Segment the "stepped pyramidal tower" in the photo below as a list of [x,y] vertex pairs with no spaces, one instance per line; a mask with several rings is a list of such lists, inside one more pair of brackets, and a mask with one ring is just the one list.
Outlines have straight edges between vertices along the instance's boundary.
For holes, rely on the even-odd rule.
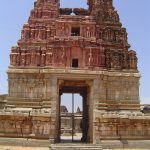
[[8,79],[9,89],[5,109],[1,110],[0,118],[0,133],[3,133],[3,136],[20,137],[27,137],[45,139],[50,139],[50,143],[60,142],[61,129],[60,108],[61,95],[64,93],[77,93],[81,95],[83,99],[83,110],[82,127],[83,141],[90,143],[99,143],[101,139],[118,139],[119,136],[123,139],[139,139],[150,138],[150,132],[148,132],[150,124],[150,116],[144,116],[140,111],[139,88],[139,80],[140,76],[137,67],[137,59],[136,52],[130,49],[128,41],[126,29],[122,27],[117,11],[114,9],[112,0],[87,0],[89,9],[77,8],[60,8],[60,0],[38,0],[34,3],[34,7],[30,14],[28,21],[23,27],[21,33],[21,37],[18,41],[17,46],[12,47],[10,55],[10,65],[8,71]]

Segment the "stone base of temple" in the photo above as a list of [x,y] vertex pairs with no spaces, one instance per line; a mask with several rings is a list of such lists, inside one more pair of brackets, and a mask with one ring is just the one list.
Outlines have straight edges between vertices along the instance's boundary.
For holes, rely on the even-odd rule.
[[[55,143],[58,136],[55,131],[55,120],[52,116],[50,110],[45,110],[35,111],[28,109],[17,110],[11,109],[13,110],[1,110],[0,115],[0,136],[3,137],[19,138],[40,139],[48,139],[50,144],[51,143]],[[113,113],[102,114],[99,112],[95,112],[94,117],[95,115],[95,119],[93,129],[93,143],[97,144],[102,142],[100,141],[103,140],[150,140],[150,131],[149,127],[150,123],[150,116],[145,116],[144,114],[140,113],[130,114],[126,113],[126,114],[117,113],[111,114]]]
[[54,143],[54,140],[55,136],[53,118],[52,118],[50,110],[38,110],[32,111],[32,109],[25,109],[21,108],[23,109],[13,109],[1,110],[0,113],[0,137],[19,138],[38,139],[48,139],[49,141],[49,143]]
[[78,150],[76,149],[81,150],[103,150],[102,146],[99,144],[85,144],[81,143],[75,144],[70,143],[68,144],[53,144],[50,146],[50,150]]
[[101,145],[103,148],[104,149],[118,149],[118,150],[122,149],[129,150],[127,149],[134,150],[149,150],[150,146],[150,140],[101,140]]
[[95,137],[96,135],[95,141],[102,140],[150,140],[150,127],[149,129],[150,121],[150,116],[147,116],[140,112],[128,113],[130,112],[115,112],[103,113],[103,115],[100,111],[96,111],[95,114],[96,118],[94,123],[95,125]]
[[[59,146],[60,147],[65,145],[69,146],[68,147],[75,144],[55,144],[50,145],[49,140],[30,139],[24,138],[4,138],[0,137],[0,149],[9,149],[14,150],[18,148],[20,150],[29,150],[29,148],[34,150],[50,150],[51,147],[56,148]],[[105,150],[113,150],[111,149],[117,150],[115,149],[120,150],[122,149],[127,150],[149,150],[150,146],[150,140],[101,140],[101,143],[96,146],[102,148]],[[77,146],[81,145],[81,143],[76,143]],[[90,145],[91,147],[91,144],[85,144],[87,145],[86,147]],[[70,148],[73,150],[73,147]]]
[[[44,140],[37,139],[23,138],[14,138],[0,137],[0,148],[1,150],[1,146],[9,146],[14,147],[12,146],[17,147],[36,147],[34,148],[40,147],[38,148],[45,147],[49,147],[50,145],[49,140],[44,139]],[[12,148],[10,149],[12,150]],[[18,149],[16,148],[18,150],[19,148]]]
[[39,139],[49,139],[50,143],[60,142],[60,100],[61,94],[69,92],[78,93],[82,96],[85,108],[83,114],[89,119],[86,121],[87,127],[86,133],[87,143],[99,144],[103,140],[136,140],[141,140],[150,139],[150,116],[140,112],[140,105],[138,88],[139,86],[139,74],[134,72],[101,71],[94,71],[74,69],[45,69],[41,70],[37,69],[9,69],[8,73],[9,81],[9,93],[7,97],[0,99],[7,99],[2,101],[3,106],[1,107],[0,114],[0,137],[11,137]]

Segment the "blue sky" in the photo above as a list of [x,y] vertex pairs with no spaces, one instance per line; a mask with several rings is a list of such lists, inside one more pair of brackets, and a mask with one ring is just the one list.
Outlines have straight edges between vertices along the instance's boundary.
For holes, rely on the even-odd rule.
[[[149,30],[150,24],[150,0],[114,0],[114,7],[118,10],[123,27],[127,28],[128,36],[129,40],[128,40],[131,45],[131,49],[136,50],[138,57],[139,61],[138,66],[142,77],[140,81],[140,98],[143,103],[150,103],[150,65],[149,67],[150,61],[150,28]],[[7,76],[6,72],[9,64],[9,55],[11,47],[12,46],[16,45],[17,41],[20,37],[21,30],[24,23],[26,23],[29,16],[30,11],[33,7],[34,1],[36,0],[2,0],[0,7],[0,93],[7,93],[8,88],[7,81]],[[86,0],[61,0],[61,7],[86,7]]]

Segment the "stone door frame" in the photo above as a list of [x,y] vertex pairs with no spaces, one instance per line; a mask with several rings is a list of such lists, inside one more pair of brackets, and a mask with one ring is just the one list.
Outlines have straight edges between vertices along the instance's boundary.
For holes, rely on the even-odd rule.
[[[65,85],[67,87],[71,86],[75,88],[78,87],[82,86],[87,87],[87,91],[86,95],[85,94],[84,96],[84,92],[82,93],[79,92],[78,90],[74,92],[81,94],[82,98],[83,96],[83,100],[85,96],[86,96],[87,98],[87,105],[88,115],[89,113],[88,118],[89,126],[88,130],[87,139],[87,143],[93,143],[93,105],[92,103],[93,99],[92,92],[93,94],[92,89],[93,80],[89,80],[85,79],[87,80],[79,79],[69,79],[71,80],[65,79],[58,79],[58,89],[57,87],[58,93],[58,97],[56,113],[57,117],[56,115],[57,120],[56,118],[57,125],[56,126],[56,130],[57,136],[56,134],[57,140],[56,140],[59,144],[60,140],[60,117],[59,119],[60,113],[60,94],[61,96],[60,91],[61,87]],[[74,84],[76,85],[71,85]]]

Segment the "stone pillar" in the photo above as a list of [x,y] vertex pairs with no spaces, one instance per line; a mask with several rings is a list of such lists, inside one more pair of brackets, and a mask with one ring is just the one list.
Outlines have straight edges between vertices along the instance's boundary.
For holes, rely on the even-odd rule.
[[88,103],[87,102],[87,89],[85,93],[85,90],[82,94],[81,92],[81,96],[83,97],[83,116],[81,125],[82,131],[82,136],[81,141],[84,142],[88,142],[88,138],[89,126],[89,115],[90,115],[88,111],[89,107]]
[[57,78],[53,75],[52,77],[51,75],[51,86],[48,88],[50,88],[51,98],[51,112],[52,122],[50,140],[54,142],[58,142],[59,138],[58,136],[59,134],[59,111],[58,112],[59,104],[59,94],[57,82]]
[[87,96],[87,104],[89,116],[89,121],[88,119],[89,125],[88,132],[88,136],[87,139],[88,137],[88,142],[93,143],[93,139],[94,141],[93,136],[94,136],[93,133],[93,108],[94,94],[94,84],[92,80],[90,81],[86,81],[88,85]]
[[93,86],[91,90],[93,90],[91,92],[93,97],[92,98],[91,100],[93,101],[91,102],[93,105],[93,119],[92,117],[93,121],[92,120],[93,128],[93,143],[99,144],[99,136],[97,136],[96,127],[94,123],[95,119],[96,119],[95,112],[97,108],[96,109],[97,105],[98,101],[99,103],[100,93],[99,89],[100,85],[100,77],[98,76],[93,82]]

